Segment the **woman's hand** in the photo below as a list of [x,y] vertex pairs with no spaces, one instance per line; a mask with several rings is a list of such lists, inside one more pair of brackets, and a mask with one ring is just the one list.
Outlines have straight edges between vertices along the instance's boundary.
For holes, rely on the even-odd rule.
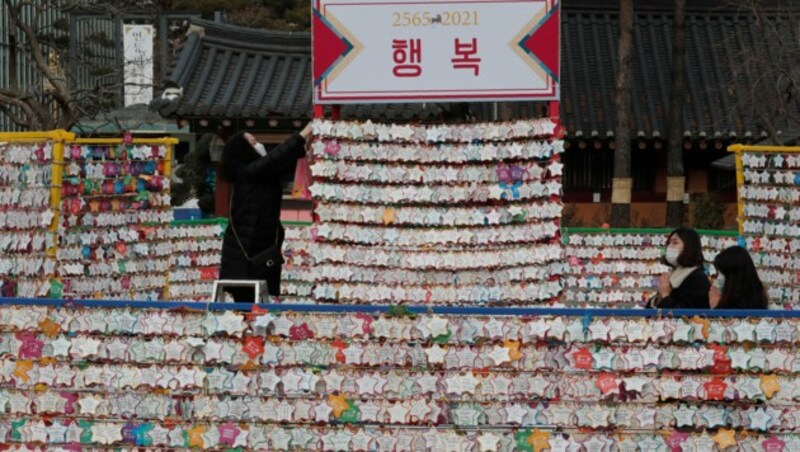
[[308,123],[305,127],[300,133],[300,135],[305,139],[303,140],[309,141],[310,138],[312,134],[312,128],[311,123]]
[[721,297],[721,294],[719,290],[716,286],[712,284],[709,290],[709,304],[711,309],[715,309],[718,305]]
[[672,289],[669,280],[669,273],[665,273],[660,276],[659,283],[659,287],[658,291],[662,299],[668,297],[671,293]]

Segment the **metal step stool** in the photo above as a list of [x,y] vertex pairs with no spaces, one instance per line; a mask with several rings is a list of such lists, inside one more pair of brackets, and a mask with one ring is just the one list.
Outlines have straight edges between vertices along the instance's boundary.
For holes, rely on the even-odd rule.
[[212,298],[211,302],[217,303],[221,302],[225,302],[225,289],[238,287],[254,289],[254,302],[261,303],[268,301],[268,293],[266,285],[266,281],[260,280],[215,280],[213,287]]

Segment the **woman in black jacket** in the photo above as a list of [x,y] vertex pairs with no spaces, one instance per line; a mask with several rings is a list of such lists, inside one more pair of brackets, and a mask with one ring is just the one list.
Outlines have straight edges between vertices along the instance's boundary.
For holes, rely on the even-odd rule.
[[[280,218],[282,196],[281,177],[294,171],[297,160],[305,156],[305,145],[311,134],[310,125],[298,134],[294,134],[268,153],[252,134],[240,132],[230,138],[223,148],[221,175],[231,183],[231,195],[229,199],[229,223],[223,239],[220,279],[247,280],[266,280],[269,295],[280,295],[280,283],[282,258],[272,259],[266,264],[262,262],[254,263],[261,256],[282,245],[284,233]],[[251,290],[246,288],[227,288],[235,301],[256,301]]]
[[760,279],[752,259],[748,252],[743,247],[733,246],[722,251],[714,258],[714,265],[718,273],[714,284],[709,293],[710,306],[714,309],[768,309],[768,296]]
[[709,296],[710,282],[703,268],[702,244],[699,235],[695,230],[681,227],[675,230],[668,236],[667,245],[664,260],[673,270],[660,276],[658,294],[648,303],[648,307],[663,309],[709,309]]

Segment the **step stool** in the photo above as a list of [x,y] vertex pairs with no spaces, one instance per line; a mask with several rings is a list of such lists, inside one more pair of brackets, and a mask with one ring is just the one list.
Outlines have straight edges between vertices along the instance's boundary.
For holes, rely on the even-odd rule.
[[260,280],[215,280],[213,287],[212,298],[211,302],[217,303],[221,302],[225,302],[225,289],[239,287],[249,288],[253,290],[255,296],[253,301],[257,303],[262,303],[268,301],[268,293],[266,285],[266,281]]

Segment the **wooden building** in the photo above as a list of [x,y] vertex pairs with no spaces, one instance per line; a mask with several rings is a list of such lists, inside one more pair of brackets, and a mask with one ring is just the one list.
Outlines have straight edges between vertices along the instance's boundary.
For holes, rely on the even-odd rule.
[[[310,34],[249,29],[221,23],[196,20],[189,37],[169,69],[161,96],[150,105],[161,114],[198,133],[216,132],[222,140],[236,130],[251,130],[263,143],[278,143],[311,118],[311,77]],[[566,130],[564,189],[572,224],[595,226],[608,220],[613,166],[615,115],[613,104],[618,21],[616,0],[565,0],[562,4],[562,40],[561,121]],[[736,87],[744,88],[749,80],[731,78],[731,70],[742,47],[757,40],[752,17],[722,6],[725,2],[709,1],[691,2],[687,15],[687,96],[684,110],[683,143],[688,200],[698,194],[712,192],[728,205],[727,224],[734,223],[735,181],[732,171],[713,168],[710,163],[726,155],[725,149],[729,143],[759,141],[766,135],[753,116],[740,108]],[[634,33],[632,131],[633,224],[637,226],[663,226],[665,217],[667,116],[670,87],[672,16],[671,1],[661,0],[637,6]],[[477,120],[511,119],[544,115],[544,104],[530,103],[410,104],[343,106],[342,117],[386,121],[437,121],[465,118]],[[309,203],[293,201],[287,204],[287,219],[303,219]],[[225,215],[226,186],[217,184],[217,215]]]

